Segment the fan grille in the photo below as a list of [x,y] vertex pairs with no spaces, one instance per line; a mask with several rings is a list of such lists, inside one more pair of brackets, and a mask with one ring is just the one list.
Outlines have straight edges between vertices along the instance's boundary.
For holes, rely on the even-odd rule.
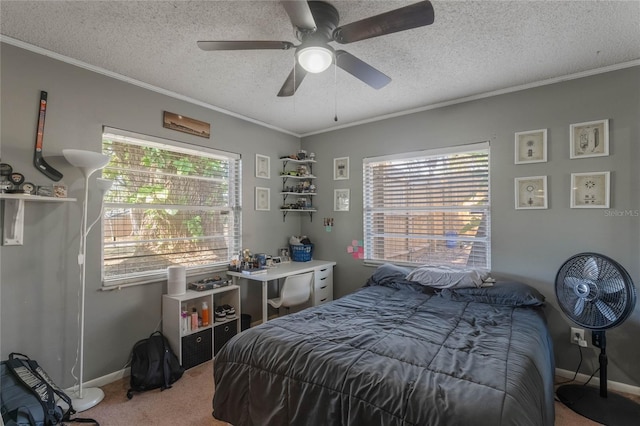
[[586,328],[594,330],[602,330],[611,328],[620,324],[630,315],[634,308],[636,300],[636,293],[634,285],[628,273],[620,264],[605,256],[593,253],[582,253],[572,257],[565,262],[557,273],[555,286],[556,294],[560,306],[564,313],[576,323]]

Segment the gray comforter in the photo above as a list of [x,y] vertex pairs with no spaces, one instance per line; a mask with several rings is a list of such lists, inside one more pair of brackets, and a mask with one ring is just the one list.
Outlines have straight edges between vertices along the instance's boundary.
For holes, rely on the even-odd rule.
[[492,425],[550,425],[554,423],[552,346],[545,320],[539,308],[482,303],[467,297],[458,298],[382,286],[367,287],[333,302],[273,320],[237,335],[216,356],[214,365],[215,393],[213,403],[214,417],[236,425]]

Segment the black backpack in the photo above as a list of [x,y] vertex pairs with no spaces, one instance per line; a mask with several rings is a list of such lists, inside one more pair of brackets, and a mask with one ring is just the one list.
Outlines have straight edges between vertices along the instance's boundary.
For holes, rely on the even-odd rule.
[[[8,426],[22,425],[39,426],[49,426],[72,422],[93,423],[98,426],[98,422],[93,419],[85,418],[70,419],[75,412],[72,406],[71,398],[60,388],[56,385],[38,363],[25,355],[17,353],[11,353],[8,360],[0,362],[0,404],[3,422]],[[57,398],[67,406],[66,410],[57,404]]]
[[167,339],[160,331],[156,331],[147,338],[139,341],[133,346],[131,357],[130,388],[127,392],[127,398],[131,399],[133,396],[133,391],[141,392],[153,389],[160,388],[163,390],[171,388],[171,385],[181,378],[185,370],[180,364],[177,357],[171,348]]

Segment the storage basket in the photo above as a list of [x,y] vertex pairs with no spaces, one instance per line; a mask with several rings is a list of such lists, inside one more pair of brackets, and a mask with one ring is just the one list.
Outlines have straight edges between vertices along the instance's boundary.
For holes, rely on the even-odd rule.
[[309,244],[305,245],[290,245],[291,259],[296,262],[304,262],[311,261],[312,258],[313,244]]

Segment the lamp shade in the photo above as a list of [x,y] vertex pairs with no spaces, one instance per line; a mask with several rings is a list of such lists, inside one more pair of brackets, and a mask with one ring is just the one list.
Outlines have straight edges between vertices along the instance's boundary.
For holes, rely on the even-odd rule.
[[96,181],[96,185],[100,191],[103,196],[112,186],[114,181],[102,178],[97,178]]
[[308,47],[304,47],[296,52],[298,63],[308,72],[313,73],[319,73],[325,71],[330,66],[333,61],[333,52],[328,48],[324,46],[310,46]]
[[82,171],[86,178],[87,177],[97,170],[104,168],[110,160],[110,156],[92,151],[73,149],[63,149],[62,151],[63,155],[68,162]]

